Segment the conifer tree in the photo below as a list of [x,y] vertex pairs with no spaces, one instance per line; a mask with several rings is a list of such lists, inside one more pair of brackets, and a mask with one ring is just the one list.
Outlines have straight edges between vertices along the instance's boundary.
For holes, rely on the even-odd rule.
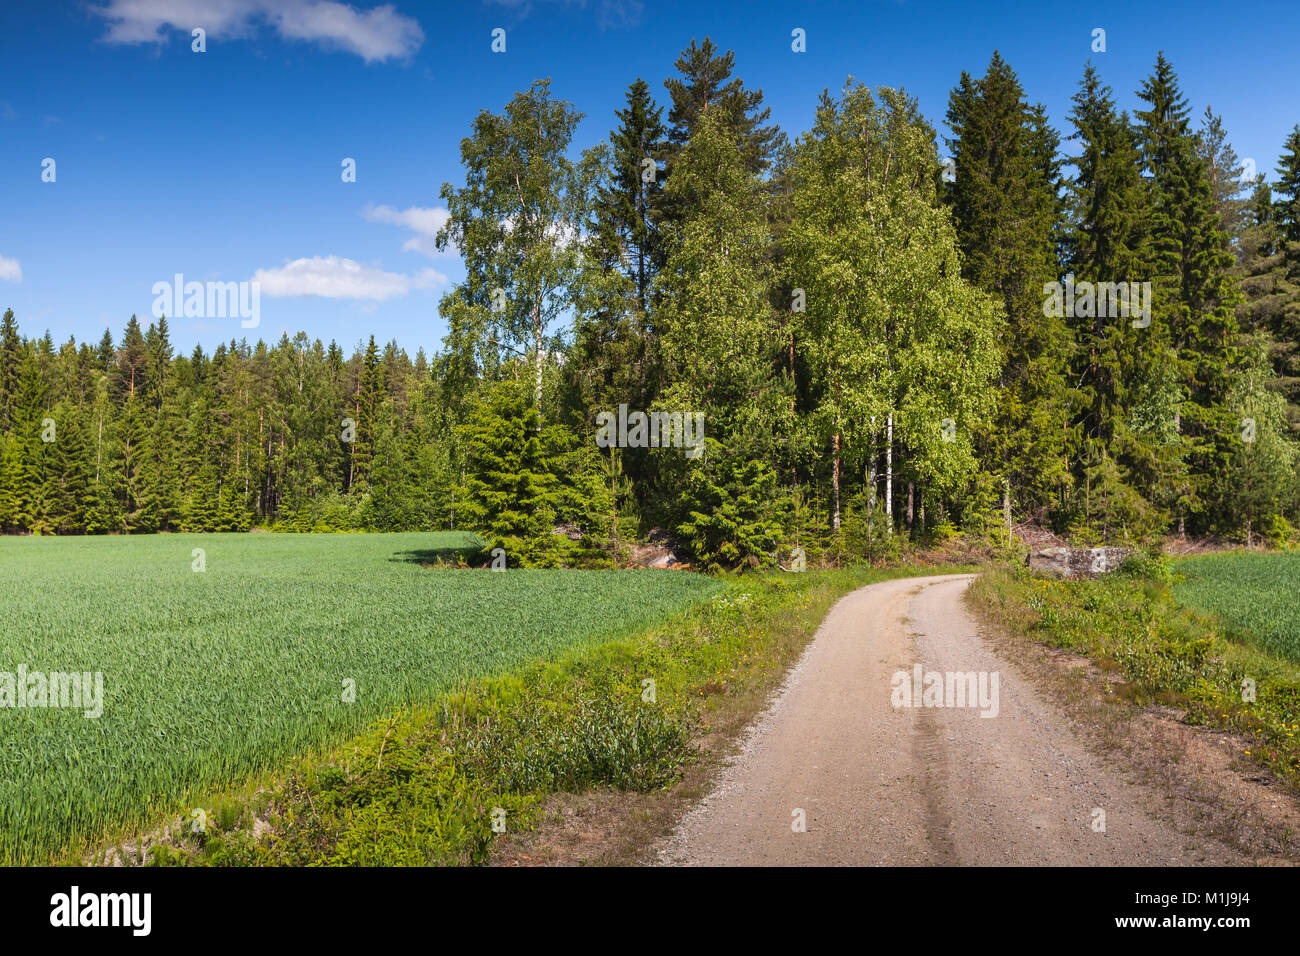
[[1187,104],[1171,65],[1160,53],[1152,73],[1137,94],[1149,107],[1136,113],[1144,167],[1152,193],[1152,253],[1150,266],[1154,286],[1153,323],[1162,322],[1176,361],[1180,386],[1186,397],[1179,407],[1178,423],[1187,451],[1191,478],[1176,516],[1181,534],[1189,517],[1196,516],[1200,529],[1213,521],[1207,513],[1212,501],[1231,494],[1225,475],[1238,430],[1225,403],[1231,386],[1237,330],[1234,310],[1239,296],[1229,271],[1235,263],[1220,230],[1207,166],[1196,153],[1196,143],[1189,127]]
[[783,143],[783,136],[776,126],[768,124],[771,108],[763,107],[763,91],[747,89],[741,79],[733,76],[734,52],[728,51],[723,54],[708,36],[699,46],[694,38],[674,64],[680,75],[664,81],[671,99],[668,118],[669,157],[675,157],[693,137],[703,114],[710,111],[716,116],[721,115],[723,122],[736,136],[744,167],[751,175],[760,176],[767,168]]
[[1049,314],[1043,304],[1043,284],[1058,280],[1059,165],[1054,158],[1056,134],[1045,126],[1042,109],[1030,108],[1016,74],[996,51],[983,78],[976,80],[964,72],[949,99],[948,124],[954,135],[948,142],[957,175],[948,192],[962,254],[962,277],[1000,300],[1006,315],[1005,359],[998,400],[999,418],[984,442],[984,456],[1009,478],[1018,506],[1033,509],[1054,504],[1066,491],[1069,479],[1069,402],[1064,375],[1071,342],[1061,317]]
[[1196,133],[1196,150],[1208,173],[1215,211],[1218,216],[1218,228],[1235,253],[1244,224],[1245,200],[1241,199],[1242,192],[1248,185],[1242,179],[1244,167],[1228,140],[1221,116],[1216,114],[1207,106],[1202,117],[1200,129]]
[[462,495],[466,519],[463,526],[474,530],[489,543],[484,549],[483,560],[491,560],[493,549],[503,548],[508,566],[544,566],[556,563],[562,557],[561,538],[550,533],[560,502],[559,482],[555,469],[559,426],[542,426],[537,408],[529,402],[527,390],[514,382],[503,382],[492,385],[462,431],[467,446],[466,477]]
[[650,406],[656,385],[653,304],[654,280],[665,260],[664,243],[658,219],[663,179],[658,164],[664,154],[665,134],[661,109],[654,104],[647,84],[638,78],[627,91],[627,107],[616,112],[621,125],[611,133],[601,181],[595,189],[586,254],[586,273],[581,289],[571,360],[564,369],[568,406],[581,411],[574,418],[580,428],[590,427],[595,412],[625,403],[640,409]]

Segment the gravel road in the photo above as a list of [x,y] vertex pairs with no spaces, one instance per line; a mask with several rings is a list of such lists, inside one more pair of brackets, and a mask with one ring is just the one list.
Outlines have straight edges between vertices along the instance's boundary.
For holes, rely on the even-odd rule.
[[[1244,860],[1226,848],[1178,833],[1159,819],[1160,795],[1125,781],[1123,774],[1089,752],[1055,708],[982,639],[962,600],[970,574],[891,580],[860,589],[836,603],[769,710],[752,726],[739,754],[723,769],[716,790],[686,815],[658,852],[659,863],[685,865],[1178,865],[1241,864]],[[940,706],[906,706],[902,690],[925,686],[913,668],[928,672],[985,674],[986,706],[959,706],[955,682]]]

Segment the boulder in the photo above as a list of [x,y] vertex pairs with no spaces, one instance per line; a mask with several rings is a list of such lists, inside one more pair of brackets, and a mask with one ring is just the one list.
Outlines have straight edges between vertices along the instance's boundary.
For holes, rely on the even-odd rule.
[[1134,549],[1119,547],[1075,548],[1064,547],[1051,547],[1030,552],[1026,562],[1031,570],[1064,578],[1093,577],[1114,571]]
[[654,568],[669,568],[686,566],[686,555],[684,549],[674,540],[665,528],[656,528],[649,531],[646,544],[632,544],[630,548],[632,562],[643,567]]

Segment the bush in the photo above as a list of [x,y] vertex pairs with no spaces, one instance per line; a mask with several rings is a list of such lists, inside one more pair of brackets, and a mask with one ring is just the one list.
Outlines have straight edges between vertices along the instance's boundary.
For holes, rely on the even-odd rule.
[[1172,565],[1168,558],[1159,552],[1135,552],[1124,559],[1116,572],[1127,577],[1148,579],[1165,584],[1172,584],[1173,576]]

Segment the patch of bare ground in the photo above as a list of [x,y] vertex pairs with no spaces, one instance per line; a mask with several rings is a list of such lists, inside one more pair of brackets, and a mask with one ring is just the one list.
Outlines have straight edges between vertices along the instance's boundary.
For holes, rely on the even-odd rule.
[[1182,722],[1186,713],[1174,703],[1142,707],[1136,705],[1115,661],[1099,660],[1055,649],[995,625],[976,601],[966,599],[988,643],[1021,668],[1023,673],[1049,694],[1087,747],[1122,773],[1160,796],[1163,804],[1149,809],[1185,835],[1211,837],[1248,856],[1255,865],[1293,865],[1300,862],[1300,791],[1248,757],[1252,742],[1244,736]]
[[1244,546],[1243,542],[1231,540],[1215,536],[1205,537],[1171,537],[1163,543],[1162,548],[1163,553],[1172,557],[1182,557],[1231,550],[1241,550]]

